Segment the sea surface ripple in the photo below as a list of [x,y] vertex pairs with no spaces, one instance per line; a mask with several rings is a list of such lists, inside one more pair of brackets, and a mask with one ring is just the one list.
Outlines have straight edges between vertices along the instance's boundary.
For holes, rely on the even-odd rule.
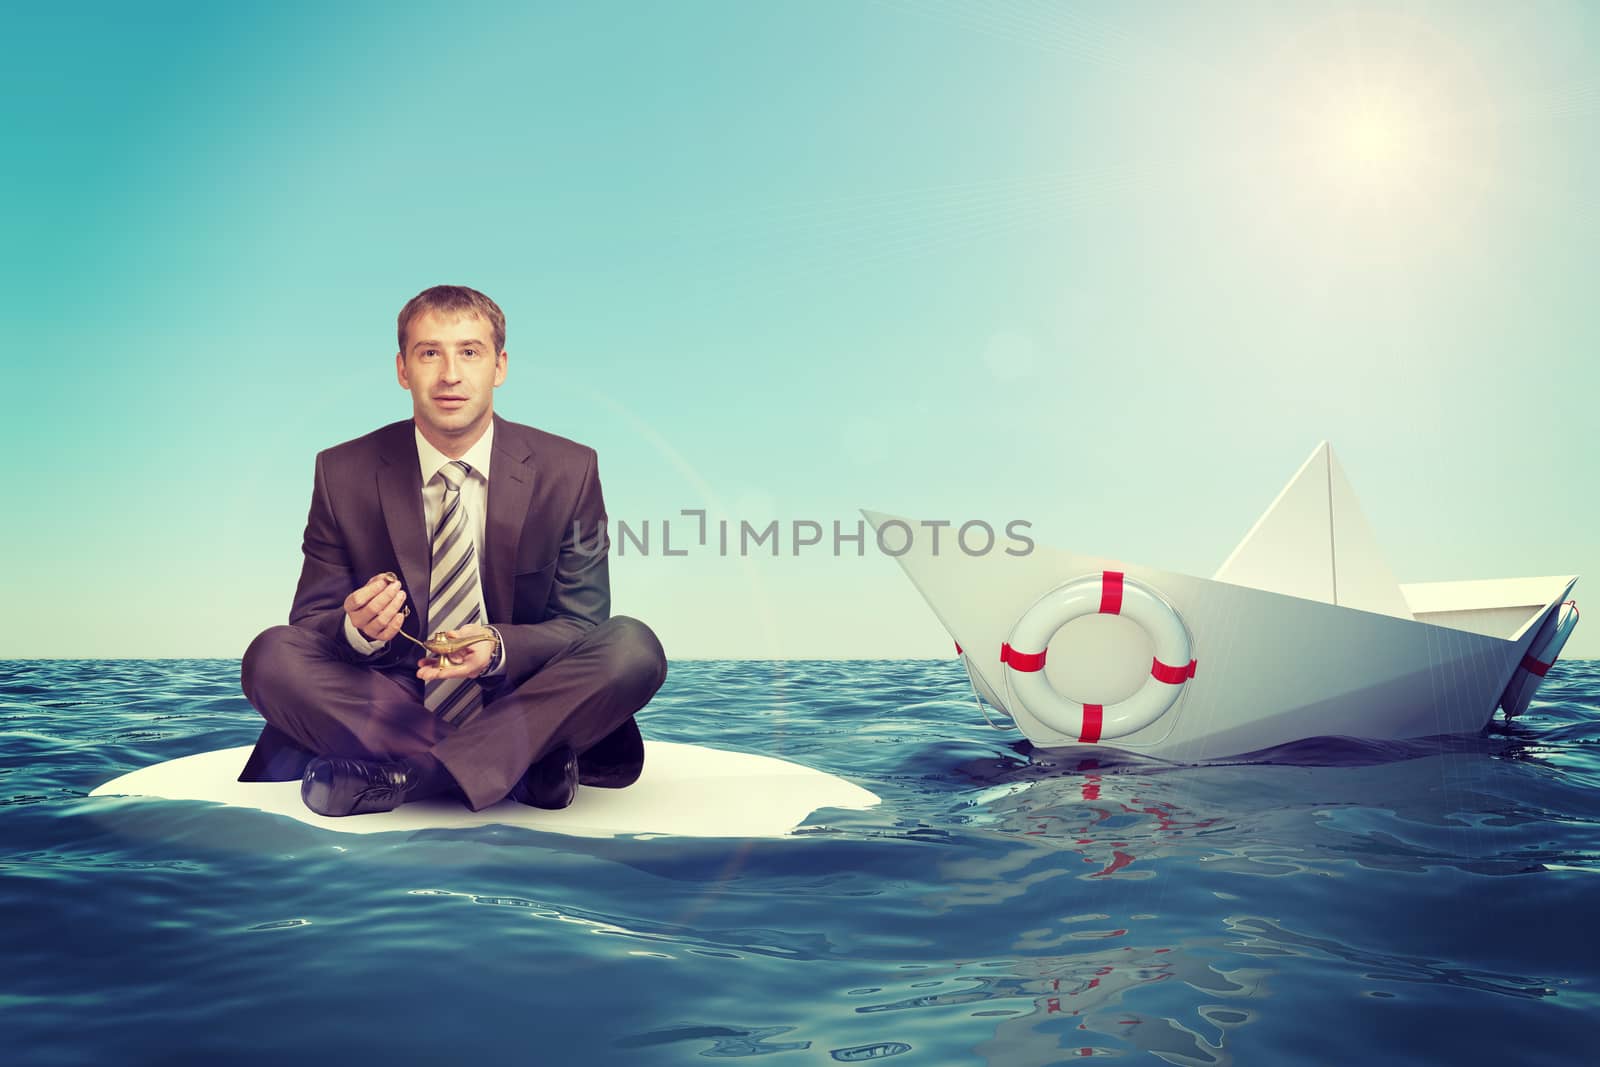
[[1527,715],[1477,736],[1392,744],[1324,738],[1248,760],[1189,768],[1029,750],[1018,734],[985,726],[956,661],[679,661],[639,721],[646,737],[777,756],[849,778],[884,797],[871,811],[822,810],[783,840],[583,839],[498,825],[474,831],[346,835],[260,812],[203,803],[86,795],[118,774],[183,755],[252,743],[262,722],[241,695],[237,660],[0,662],[0,1025],[7,1064],[283,1063],[291,1056],[394,1063],[689,1064],[758,1056],[789,1064],[846,1063],[1048,1065],[1104,1054],[1180,1064],[1582,1062],[1592,1058],[1600,1008],[1600,662],[1558,663]]

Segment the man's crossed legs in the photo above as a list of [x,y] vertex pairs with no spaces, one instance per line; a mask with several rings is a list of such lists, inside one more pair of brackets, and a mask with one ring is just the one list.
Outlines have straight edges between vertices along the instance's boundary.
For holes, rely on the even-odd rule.
[[525,775],[534,774],[552,759],[577,754],[578,781],[617,788],[634,782],[643,766],[643,745],[634,717],[663,684],[667,669],[661,645],[646,623],[616,615],[574,640],[513,691],[485,692],[485,706],[468,722],[452,724],[438,718],[422,704],[422,682],[411,665],[382,670],[349,662],[329,636],[292,625],[275,626],[261,633],[246,651],[240,672],[244,694],[268,723],[240,781],[287,780],[307,771],[307,789],[316,767],[344,761],[401,761],[431,777],[429,792],[456,787],[472,811],[482,810],[510,794],[525,800]]

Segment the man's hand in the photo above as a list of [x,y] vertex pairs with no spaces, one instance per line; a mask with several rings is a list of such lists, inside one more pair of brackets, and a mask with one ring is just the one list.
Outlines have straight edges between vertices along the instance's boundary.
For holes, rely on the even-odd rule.
[[482,674],[488,667],[495,644],[492,630],[482,625],[471,625],[455,630],[442,631],[442,636],[449,637],[473,636],[480,634],[488,639],[442,657],[434,655],[428,655],[419,660],[417,676],[425,681],[460,677],[475,678]]
[[400,582],[392,573],[385,572],[376,576],[344,599],[344,610],[357,630],[371,641],[389,641],[398,636],[405,618],[402,612],[406,597]]

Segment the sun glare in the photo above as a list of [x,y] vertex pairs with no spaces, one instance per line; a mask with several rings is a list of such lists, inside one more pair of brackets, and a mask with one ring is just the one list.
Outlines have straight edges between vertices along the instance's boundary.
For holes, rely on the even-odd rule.
[[1491,112],[1481,70],[1468,48],[1418,17],[1393,13],[1343,13],[1303,24],[1280,42],[1250,82],[1256,100],[1245,179],[1254,216],[1303,262],[1313,248],[1326,257],[1368,261],[1376,257],[1390,261],[1432,255],[1472,231],[1496,172],[1495,144],[1477,118]]
[[1331,118],[1329,161],[1350,181],[1369,187],[1386,182],[1406,182],[1420,176],[1419,171],[1427,165],[1426,126],[1410,107],[1393,97],[1357,93],[1350,96]]

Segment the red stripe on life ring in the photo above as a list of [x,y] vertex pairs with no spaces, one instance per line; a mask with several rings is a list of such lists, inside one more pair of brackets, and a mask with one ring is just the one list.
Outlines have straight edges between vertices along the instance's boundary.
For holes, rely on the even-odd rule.
[[1043,650],[1037,654],[1021,652],[1013,648],[1007,643],[1003,643],[1000,656],[1001,662],[1023,672],[1035,672],[1043,669],[1045,664],[1047,649]]
[[1153,658],[1151,674],[1156,680],[1170,684],[1181,684],[1194,676],[1197,661],[1192,660],[1185,666],[1171,666],[1163,663],[1158,659]]
[[1083,707],[1082,724],[1079,741],[1091,743],[1096,742],[1100,739],[1103,719],[1103,705],[1086,703]]
[[1541,678],[1545,676],[1553,663],[1545,663],[1534,658],[1531,654],[1526,654],[1519,665],[1524,669]]
[[1102,596],[1100,613],[1107,614],[1119,614],[1122,605],[1124,572],[1106,571],[1103,573]]
[[953,642],[954,644],[957,655],[963,654],[963,651],[961,647],[958,642]]

